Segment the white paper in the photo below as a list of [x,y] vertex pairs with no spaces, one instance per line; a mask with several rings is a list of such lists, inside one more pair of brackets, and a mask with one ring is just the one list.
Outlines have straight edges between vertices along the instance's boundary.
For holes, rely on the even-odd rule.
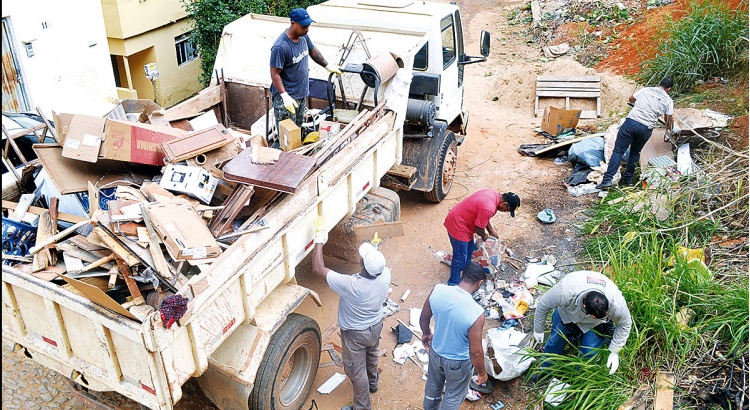
[[72,138],[67,138],[66,140],[65,147],[67,148],[74,149],[78,149],[80,146],[80,141],[77,140]]
[[84,134],[83,137],[82,144],[85,145],[95,147],[99,147],[101,140],[102,139],[98,136],[89,134]]
[[410,327],[420,328],[420,324],[419,322],[422,311],[422,309],[416,308],[411,308],[410,311],[410,317],[409,321]]
[[323,394],[329,394],[339,386],[346,378],[345,374],[337,373],[333,375],[317,389],[318,393]]

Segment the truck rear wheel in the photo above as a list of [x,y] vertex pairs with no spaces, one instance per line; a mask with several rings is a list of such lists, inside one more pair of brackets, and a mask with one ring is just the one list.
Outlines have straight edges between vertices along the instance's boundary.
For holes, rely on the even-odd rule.
[[274,334],[259,368],[254,387],[248,402],[250,410],[297,410],[302,407],[313,385],[319,364],[321,349],[321,338],[319,326],[313,319],[299,314],[292,313]]
[[446,131],[439,153],[436,173],[433,187],[431,191],[424,193],[425,198],[429,201],[436,203],[440,202],[446,197],[450,190],[455,176],[457,157],[457,144],[455,134],[451,131]]

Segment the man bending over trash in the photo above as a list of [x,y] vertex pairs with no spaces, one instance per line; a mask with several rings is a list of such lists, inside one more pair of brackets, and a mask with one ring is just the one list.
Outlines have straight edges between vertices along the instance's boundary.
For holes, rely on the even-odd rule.
[[[626,302],[617,286],[608,278],[600,273],[592,271],[577,271],[568,274],[539,299],[534,318],[534,338],[540,344],[544,339],[544,329],[547,316],[552,310],[552,327],[549,339],[542,350],[546,353],[562,354],[567,340],[576,340],[580,336],[579,351],[581,358],[591,358],[608,340],[610,353],[606,364],[611,375],[619,368],[619,352],[625,344],[629,336],[631,328],[631,316]],[[548,361],[541,364],[543,369],[551,365]],[[614,325],[614,334],[610,333]]]

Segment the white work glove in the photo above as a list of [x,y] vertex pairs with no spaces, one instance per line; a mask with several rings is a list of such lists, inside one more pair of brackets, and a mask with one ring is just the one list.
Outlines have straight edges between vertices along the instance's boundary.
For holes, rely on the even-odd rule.
[[340,75],[342,74],[342,71],[340,66],[334,63],[329,63],[325,68],[326,68],[326,70],[333,74]]
[[618,353],[611,352],[608,358],[607,362],[607,366],[610,370],[609,373],[611,375],[615,373],[619,366],[619,357]]
[[672,129],[672,133],[675,134],[680,134],[681,130],[680,126],[674,125]]
[[536,333],[538,332],[534,332],[533,335],[534,340],[539,344],[542,344],[544,340],[544,333],[542,332]]
[[326,225],[324,217],[320,215],[318,215],[315,220],[314,223],[316,234],[315,232],[314,243],[326,244],[328,238],[328,234],[326,230]]
[[291,97],[287,92],[283,92],[285,93],[281,93],[281,96],[285,107],[291,114],[295,114],[296,112],[296,108],[300,107],[296,100]]

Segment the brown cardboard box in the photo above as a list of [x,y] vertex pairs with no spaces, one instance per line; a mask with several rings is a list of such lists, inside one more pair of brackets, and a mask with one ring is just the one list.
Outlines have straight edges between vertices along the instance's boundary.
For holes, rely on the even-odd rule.
[[75,115],[70,118],[64,143],[62,153],[62,157],[95,163],[98,159],[101,144],[104,137],[105,119],[103,118],[81,115]]
[[339,133],[342,128],[342,124],[337,122],[331,121],[321,121],[319,128],[319,139],[325,139],[330,136],[333,136]]
[[165,111],[157,104],[150,100],[146,99],[125,99],[105,116],[108,119],[130,122],[137,122],[163,126],[170,126],[169,122],[166,117]]
[[574,130],[580,118],[581,110],[565,110],[549,106],[545,108],[542,120],[541,130],[555,136]]
[[279,122],[279,134],[280,148],[285,151],[290,151],[301,146],[301,130],[292,119],[286,119]]
[[206,225],[190,203],[181,197],[149,203],[147,209],[148,215],[153,225],[166,247],[171,257],[175,260],[206,259],[218,257],[221,253],[221,249]]
[[160,143],[188,135],[189,132],[177,128],[134,122],[126,122],[77,114],[60,114],[57,118],[70,118],[69,123],[64,125],[65,139],[62,153],[64,157],[93,163],[100,159],[107,159],[159,166],[163,166],[165,156]]
[[105,137],[99,154],[101,158],[159,166],[163,166],[165,155],[161,146],[162,142],[169,141],[190,133],[181,129],[141,123],[122,122],[108,119],[105,126]]

